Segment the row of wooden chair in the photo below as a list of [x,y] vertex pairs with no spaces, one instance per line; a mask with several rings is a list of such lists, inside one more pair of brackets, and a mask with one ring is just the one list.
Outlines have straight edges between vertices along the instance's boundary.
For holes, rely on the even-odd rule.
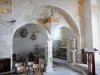
[[[27,64],[19,63],[15,63],[15,69],[16,73],[22,74],[26,74],[29,75],[27,74],[31,75],[28,73],[35,73],[33,74],[40,73],[41,71],[41,65],[43,68],[43,65],[38,64],[34,64],[34,62],[28,62]],[[36,74],[38,75],[40,74]]]

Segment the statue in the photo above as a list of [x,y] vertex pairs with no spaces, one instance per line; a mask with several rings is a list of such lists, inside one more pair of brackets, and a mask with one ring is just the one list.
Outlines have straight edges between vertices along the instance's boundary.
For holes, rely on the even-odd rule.
[[76,39],[74,38],[72,38],[72,50],[76,49]]

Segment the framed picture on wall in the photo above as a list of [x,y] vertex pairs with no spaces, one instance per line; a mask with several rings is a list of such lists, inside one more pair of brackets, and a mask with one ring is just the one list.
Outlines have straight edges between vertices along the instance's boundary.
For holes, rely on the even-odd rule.
[[36,36],[34,31],[30,37],[31,40],[36,40],[37,37]]
[[24,28],[20,30],[20,34],[22,38],[23,38],[27,37],[28,33],[27,29]]

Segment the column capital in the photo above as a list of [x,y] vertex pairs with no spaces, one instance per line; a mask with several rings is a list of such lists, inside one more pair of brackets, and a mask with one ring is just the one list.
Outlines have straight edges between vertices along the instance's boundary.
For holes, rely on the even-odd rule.
[[74,49],[70,51],[75,52],[78,50]]

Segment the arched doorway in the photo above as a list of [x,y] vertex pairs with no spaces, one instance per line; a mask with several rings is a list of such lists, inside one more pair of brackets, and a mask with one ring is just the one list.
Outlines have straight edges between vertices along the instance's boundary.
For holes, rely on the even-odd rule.
[[[56,28],[58,29],[53,30],[53,35],[55,35],[56,37],[53,41],[53,64],[54,62],[53,66],[55,67],[55,64],[64,66],[65,65],[67,64],[65,63],[71,63],[73,61],[72,58],[72,54],[71,50],[77,49],[77,39],[74,33],[71,29],[72,28],[70,28],[66,26],[62,26],[60,27]],[[75,44],[73,44],[73,38],[75,38]],[[55,30],[56,33],[54,33]],[[58,36],[56,36],[57,34]]]
[[[68,26],[70,29],[75,35],[74,39],[75,38],[78,40],[77,43],[76,47],[77,46],[76,48],[79,49],[80,47],[80,37],[79,39],[80,35],[79,37],[79,31],[74,21],[68,13],[61,9],[57,7],[53,6],[46,6],[47,9],[48,7],[47,11],[51,10],[51,12],[53,15],[52,17],[52,15],[48,13],[50,15],[46,15],[45,18],[40,18],[39,17],[38,22],[44,25],[48,31],[48,36],[50,41],[51,39],[53,41],[59,39],[55,37],[58,36],[55,32],[57,32],[55,30],[60,27],[59,26],[63,27],[61,26],[65,25],[63,26]],[[48,57],[48,59],[47,63],[50,65],[49,68],[52,68],[50,67],[52,64],[52,56],[49,57],[50,56],[48,54],[49,59]],[[58,17],[60,16],[60,18],[58,21]],[[52,54],[52,48],[51,51],[49,50]],[[57,13],[52,13],[52,12],[56,12]],[[46,13],[44,12],[43,12],[44,14]],[[51,44],[51,42],[48,43]],[[50,54],[48,52],[46,53]],[[49,60],[49,64],[48,62]],[[73,37],[72,38],[73,40]]]
[[[71,30],[74,32],[75,35],[76,35],[76,39],[77,39],[77,49],[79,50],[79,49],[81,49],[81,39],[80,39],[80,31],[77,25],[73,19],[69,14],[68,12],[56,6],[52,6],[52,5],[44,5],[44,6],[41,6],[41,8],[44,8],[45,9],[45,12],[44,11],[41,11],[42,14],[43,14],[40,18],[36,19],[39,20],[40,19],[40,21],[43,21],[43,22],[40,22],[38,21],[38,23],[40,23],[43,24],[44,26],[46,26],[46,24],[48,24],[50,22],[47,19],[50,19],[51,16],[50,15],[53,14],[53,17],[55,17],[55,19],[51,19],[52,20],[51,25],[52,23],[56,23],[57,22],[57,23],[62,24],[66,26],[70,27]],[[58,20],[56,22],[54,22],[55,20]],[[51,11],[53,11],[53,13]],[[47,25],[48,27],[49,25]],[[47,14],[45,15],[45,14]],[[41,17],[43,17],[41,18]],[[40,7],[39,7],[40,8]],[[45,16],[45,17],[44,16]],[[44,18],[43,18],[44,17]],[[47,30],[48,31],[48,30]]]
[[[21,23],[20,25],[17,29],[16,27],[13,37],[13,49],[12,53],[13,55],[12,64],[14,60],[20,62],[18,61],[23,61],[23,58],[27,57],[25,58],[27,58],[28,53],[33,53],[34,57],[41,58],[45,60],[45,43],[48,39],[48,37],[44,28],[42,27],[40,27],[42,26],[37,24],[31,23],[27,23],[22,25]],[[14,59],[15,58],[17,59]],[[30,60],[31,62],[31,59]]]

